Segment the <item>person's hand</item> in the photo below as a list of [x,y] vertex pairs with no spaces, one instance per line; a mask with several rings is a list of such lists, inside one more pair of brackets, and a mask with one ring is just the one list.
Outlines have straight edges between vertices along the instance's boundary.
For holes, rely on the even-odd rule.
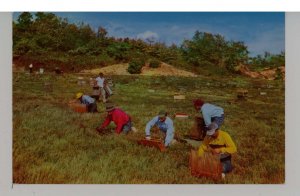
[[219,149],[212,149],[212,153],[215,154],[220,154],[221,152],[221,150]]
[[96,130],[99,134],[103,134],[104,130],[103,128],[99,127],[97,127]]
[[145,139],[147,140],[151,140],[151,137],[150,136],[146,136]]

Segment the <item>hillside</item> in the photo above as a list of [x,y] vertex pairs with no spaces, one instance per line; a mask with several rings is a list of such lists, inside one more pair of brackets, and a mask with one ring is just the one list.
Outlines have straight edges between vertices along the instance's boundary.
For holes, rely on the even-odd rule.
[[[192,77],[196,77],[197,75],[191,72],[190,72],[176,68],[174,66],[164,63],[163,63],[157,68],[151,68],[147,65],[142,68],[142,73],[138,75],[158,76],[177,76]],[[127,62],[126,64],[117,64],[101,68],[89,70],[84,70],[79,73],[93,74],[97,75],[101,72],[106,75],[131,75],[127,70],[128,66]]]

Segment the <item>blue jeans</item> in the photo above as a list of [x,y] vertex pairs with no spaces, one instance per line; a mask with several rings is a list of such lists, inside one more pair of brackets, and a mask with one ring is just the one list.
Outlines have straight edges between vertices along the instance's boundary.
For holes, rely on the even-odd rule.
[[123,127],[122,130],[126,135],[130,130],[131,132],[132,123],[130,119]]
[[218,126],[218,128],[220,128],[224,121],[224,114],[223,114],[219,117],[213,117],[211,118],[211,122],[215,122]]
[[233,168],[231,162],[231,157],[230,159],[222,160],[221,161],[222,167],[222,171],[223,173],[227,173],[231,172]]

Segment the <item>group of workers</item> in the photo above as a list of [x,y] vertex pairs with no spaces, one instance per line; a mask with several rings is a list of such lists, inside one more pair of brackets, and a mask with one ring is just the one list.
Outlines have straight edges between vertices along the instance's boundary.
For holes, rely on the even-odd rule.
[[[76,96],[76,100],[77,98],[80,102],[81,103],[86,105],[87,109],[87,111],[93,113],[98,113],[96,99],[102,100],[104,104],[105,102],[106,104],[107,98],[108,96],[112,95],[112,91],[111,90],[107,84],[106,80],[103,73],[99,73],[99,76],[95,78],[95,79],[93,83],[93,88],[98,89],[96,92],[97,92],[97,95],[92,96],[84,94],[81,92],[77,93]],[[105,91],[107,90],[108,92]]]
[[[196,111],[201,113],[204,121],[206,135],[198,150],[198,156],[203,156],[204,152],[210,152],[219,156],[223,171],[222,176],[225,176],[225,173],[232,171],[231,156],[233,153],[237,152],[237,148],[230,135],[226,132],[221,130],[220,128],[224,121],[224,111],[221,107],[205,102],[201,99],[197,99],[192,102]],[[104,90],[105,80],[102,73],[100,73],[96,80],[98,86],[99,86],[101,94],[101,100],[105,103],[105,107],[107,114],[106,118],[100,126],[95,129],[99,134],[105,132],[105,128],[113,121],[116,126],[115,130],[116,134],[134,132],[138,131],[133,125],[130,115],[129,115],[121,109],[114,106],[114,104],[106,99]],[[159,129],[163,136],[165,147],[169,147],[174,141],[174,133],[175,131],[173,122],[166,111],[162,110],[146,124],[145,131],[145,139],[151,140],[151,130],[154,126]],[[76,98],[82,102],[80,103],[86,104],[89,112],[98,112],[97,110],[96,99],[82,93],[77,93]]]

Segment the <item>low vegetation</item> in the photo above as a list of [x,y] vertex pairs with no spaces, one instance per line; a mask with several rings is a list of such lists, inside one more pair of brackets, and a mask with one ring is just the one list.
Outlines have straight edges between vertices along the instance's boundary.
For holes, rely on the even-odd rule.
[[[242,41],[227,40],[222,35],[196,31],[193,37],[179,45],[168,46],[163,43],[153,41],[149,43],[141,39],[120,38],[110,37],[104,28],[100,26],[96,32],[86,23],[74,24],[51,13],[38,12],[34,14],[24,11],[13,24],[13,58],[14,68],[25,67],[25,71],[17,71],[13,73],[13,182],[19,184],[204,184],[218,183],[239,184],[273,184],[285,182],[285,91],[284,76],[281,72],[271,81],[244,77],[236,74],[235,66],[246,66],[255,71],[261,71],[266,67],[277,68],[285,65],[285,53],[275,54],[265,53],[264,56],[250,57],[247,47]],[[189,170],[189,154],[192,147],[182,142],[178,142],[162,153],[156,149],[144,147],[137,144],[137,140],[143,138],[146,123],[162,109],[167,110],[175,125],[176,137],[183,139],[192,129],[196,112],[193,107],[192,100],[198,97],[225,108],[225,121],[222,129],[230,133],[238,148],[238,153],[233,156],[234,169],[222,182],[216,182],[209,179],[192,177]],[[92,93],[92,88],[89,84],[89,79],[97,75],[98,71],[93,75],[88,72],[77,74],[82,70],[98,69],[115,64],[114,74],[120,73],[120,67],[133,75],[111,75],[114,85],[111,101],[131,115],[134,125],[139,130],[136,134],[114,135],[114,125],[109,125],[110,135],[98,135],[95,129],[104,119],[106,115],[104,104],[98,101],[98,114],[81,114],[73,112],[68,106],[68,102],[79,92]],[[34,72],[41,67],[45,69],[45,74],[28,74],[27,68],[29,64],[34,64]],[[241,89],[247,90],[247,98],[237,100],[237,91]],[[190,115],[187,119],[174,119],[174,113],[183,112]],[[145,62],[149,62],[148,75],[139,75]],[[174,100],[173,96],[178,93],[185,95],[184,100]],[[53,75],[55,67],[60,68],[65,74]],[[78,85],[78,76],[86,79],[86,84]],[[158,76],[157,72],[169,72],[168,76]],[[181,77],[186,69],[185,75],[190,77]],[[181,67],[180,71],[173,69]]]
[[142,68],[145,64],[145,62],[143,60],[139,59],[135,59],[133,60],[129,63],[127,71],[131,74],[140,74],[142,70]]
[[[139,130],[136,134],[122,135],[113,134],[114,126],[110,124],[111,134],[101,136],[96,133],[95,128],[103,121],[106,114],[103,103],[98,102],[99,114],[83,114],[75,113],[67,106],[68,100],[73,99],[77,91],[92,93],[92,88],[87,85],[78,86],[77,81],[78,74],[66,74],[58,76],[47,73],[42,75],[32,75],[22,72],[15,72],[13,76],[13,182],[19,184],[50,184],[54,183],[77,184],[201,184],[219,183],[240,184],[260,184],[285,183],[285,134],[284,127],[285,117],[284,82],[248,79],[243,77],[226,78],[213,76],[185,77],[173,76],[140,76],[136,75],[122,76],[112,76],[114,83],[112,101],[132,116],[134,126]],[[222,129],[229,132],[238,147],[238,153],[233,157],[234,171],[227,175],[225,181],[217,182],[204,178],[196,178],[190,175],[188,159],[191,147],[183,143],[178,143],[169,148],[167,152],[161,153],[157,149],[144,147],[137,144],[136,140],[144,137],[144,129],[147,122],[163,108],[169,112],[169,116],[174,120],[176,135],[180,138],[189,133],[193,125],[193,116],[196,115],[191,100],[200,96],[206,101],[219,105],[225,109],[225,121]],[[248,89],[248,98],[241,100],[236,99],[236,90],[241,88]],[[191,116],[187,119],[174,119],[175,112],[185,112]],[[173,94],[179,92],[186,96],[186,100],[173,100]],[[87,80],[95,75],[81,75]],[[46,83],[51,84],[52,88],[45,88]]]

